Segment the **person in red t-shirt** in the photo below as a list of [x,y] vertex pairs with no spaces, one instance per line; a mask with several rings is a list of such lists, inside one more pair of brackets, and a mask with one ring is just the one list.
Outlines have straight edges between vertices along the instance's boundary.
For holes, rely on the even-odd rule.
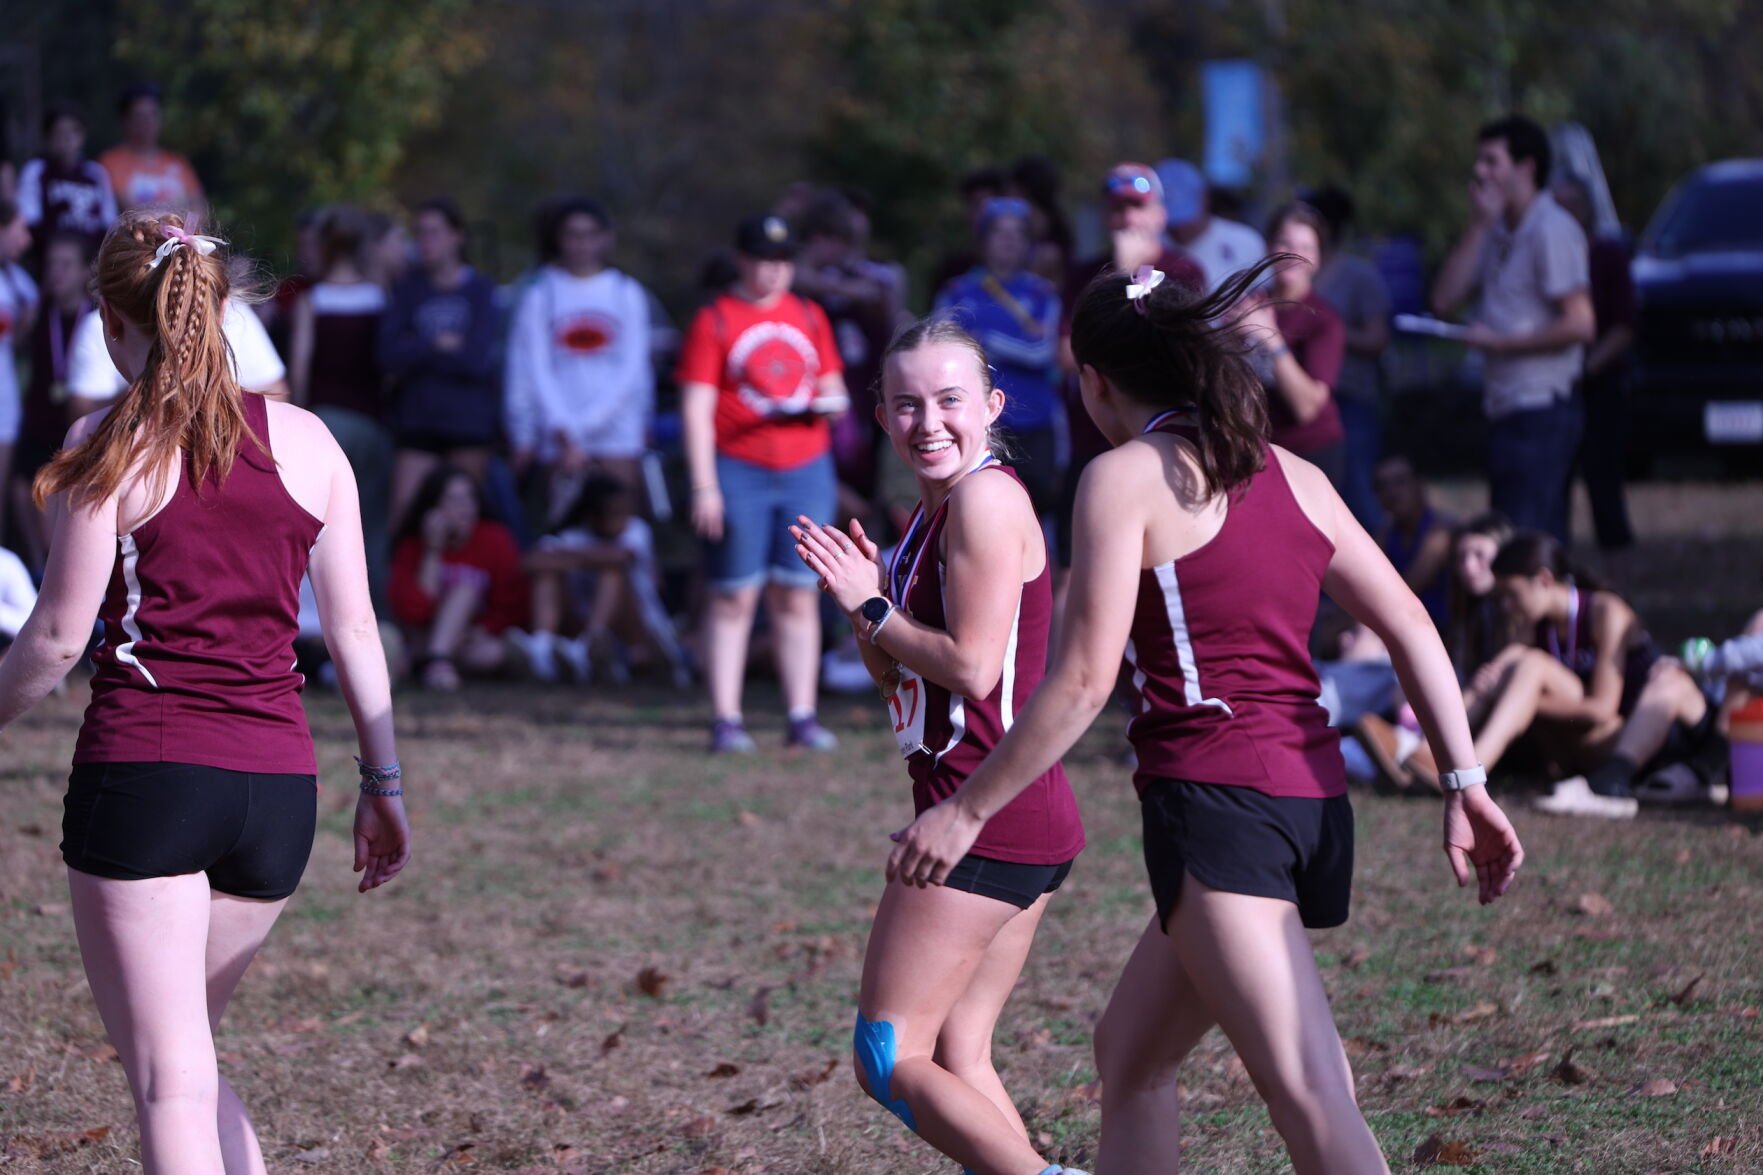
[[1343,485],[1345,469],[1345,431],[1333,392],[1345,355],[1345,329],[1338,312],[1315,291],[1312,281],[1327,243],[1327,225],[1320,214],[1305,204],[1293,203],[1278,209],[1269,225],[1270,252],[1296,258],[1275,266],[1270,287],[1242,320],[1254,350],[1251,360],[1267,391],[1272,441],[1320,467],[1337,490]]
[[525,622],[530,593],[515,540],[506,527],[485,519],[479,490],[469,474],[457,467],[442,466],[429,476],[415,498],[396,547],[391,570],[389,596],[393,613],[419,651],[416,674],[424,687],[449,691],[459,688],[461,669],[476,676],[502,671],[508,657],[504,634]]
[[706,541],[711,588],[705,661],[713,709],[712,751],[749,751],[755,747],[741,720],[741,692],[753,619],[763,582],[774,639],[776,661],[789,715],[789,744],[825,751],[837,745],[815,716],[821,634],[816,577],[798,562],[787,527],[800,515],[829,518],[837,506],[828,420],[849,408],[842,363],[826,314],[815,303],[793,294],[795,242],[783,218],[761,214],[741,221],[736,237],[738,283],[698,312],[686,336],[678,374],[694,527]]

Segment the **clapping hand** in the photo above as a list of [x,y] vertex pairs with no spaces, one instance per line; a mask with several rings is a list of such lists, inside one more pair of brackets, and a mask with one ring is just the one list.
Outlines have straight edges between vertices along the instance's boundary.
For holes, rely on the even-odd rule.
[[854,615],[865,601],[884,594],[885,570],[879,550],[857,521],[853,520],[849,536],[835,526],[819,524],[805,516],[799,516],[798,523],[788,529],[797,542],[796,551],[802,562],[820,577],[820,586],[847,615]]

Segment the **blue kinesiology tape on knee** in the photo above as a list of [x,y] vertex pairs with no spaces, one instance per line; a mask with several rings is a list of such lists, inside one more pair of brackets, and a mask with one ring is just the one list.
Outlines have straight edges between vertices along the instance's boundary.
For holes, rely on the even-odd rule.
[[892,1097],[891,1082],[896,1060],[896,1039],[893,1025],[885,1021],[869,1021],[860,1012],[856,1020],[853,1047],[865,1074],[871,1097],[899,1118],[910,1129],[916,1132],[916,1125],[911,1109],[904,1100]]

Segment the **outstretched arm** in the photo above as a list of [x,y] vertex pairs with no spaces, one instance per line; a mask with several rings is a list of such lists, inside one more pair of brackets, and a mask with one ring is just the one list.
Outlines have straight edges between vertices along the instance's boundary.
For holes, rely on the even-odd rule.
[[[1429,742],[1447,770],[1468,770],[1477,766],[1472,735],[1453,666],[1427,611],[1372,539],[1347,510],[1320,470],[1282,451],[1278,455],[1292,481],[1300,486],[1303,500],[1336,545],[1323,588],[1340,605],[1384,640],[1401,684]],[[1460,887],[1477,876],[1481,903],[1488,904],[1506,892],[1524,858],[1523,849],[1507,818],[1481,786],[1447,795],[1444,849]]]

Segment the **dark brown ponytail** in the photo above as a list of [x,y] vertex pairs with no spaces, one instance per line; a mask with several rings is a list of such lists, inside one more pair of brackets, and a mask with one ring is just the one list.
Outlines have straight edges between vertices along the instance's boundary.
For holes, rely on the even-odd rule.
[[1148,406],[1170,409],[1192,406],[1198,409],[1201,466],[1213,491],[1235,492],[1264,467],[1269,424],[1265,390],[1246,358],[1248,349],[1236,323],[1240,302],[1281,257],[1270,257],[1252,268],[1238,272],[1209,294],[1166,280],[1136,303],[1126,297],[1129,275],[1109,270],[1092,281],[1079,298],[1072,320],[1071,345],[1078,365],[1092,367],[1122,393]]

